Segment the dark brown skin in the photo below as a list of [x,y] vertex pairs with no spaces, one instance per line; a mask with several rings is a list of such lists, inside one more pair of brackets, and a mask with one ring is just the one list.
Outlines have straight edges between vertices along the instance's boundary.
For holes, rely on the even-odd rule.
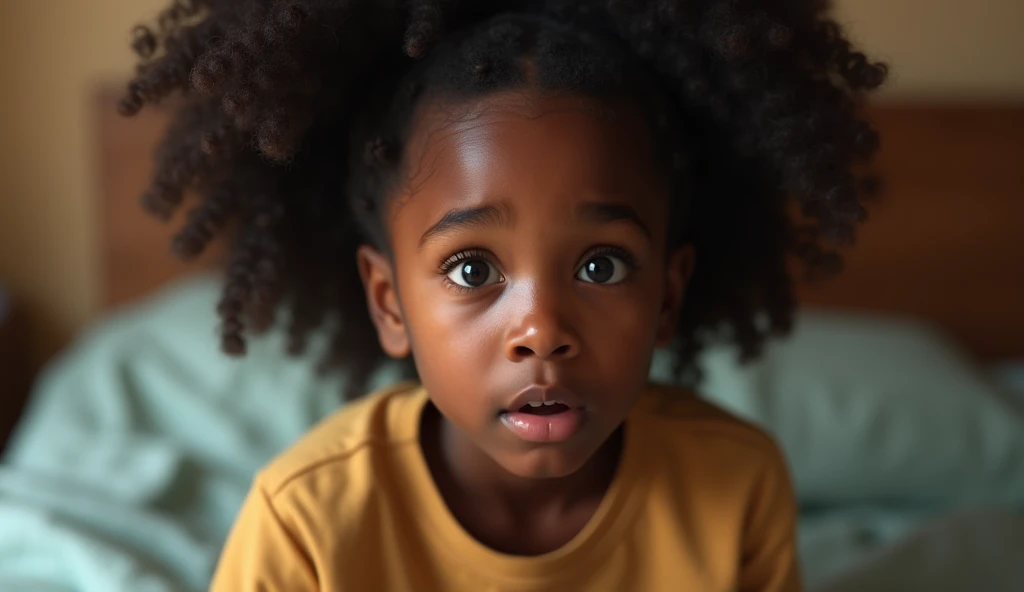
[[[644,120],[629,107],[610,107],[576,96],[543,97],[531,91],[508,91],[463,104],[428,101],[420,109],[404,155],[405,177],[390,202],[391,258],[363,246],[358,262],[383,350],[395,358],[412,354],[432,403],[424,417],[421,438],[425,456],[449,508],[470,534],[495,550],[532,556],[559,548],[579,532],[595,512],[613,476],[620,453],[619,428],[646,387],[653,349],[670,343],[693,262],[692,248],[667,249],[668,197]],[[536,444],[520,440],[498,418],[523,388],[558,384],[585,401],[585,420],[580,430],[564,442]],[[467,289],[451,282],[469,259],[458,261],[452,275],[440,268],[451,256],[465,252],[474,263],[493,273],[485,286]],[[612,257],[617,272],[613,282],[595,284],[579,278],[581,267],[596,256]],[[491,214],[471,223],[426,235],[449,211],[492,206]],[[636,218],[582,215],[595,204],[627,206]]]

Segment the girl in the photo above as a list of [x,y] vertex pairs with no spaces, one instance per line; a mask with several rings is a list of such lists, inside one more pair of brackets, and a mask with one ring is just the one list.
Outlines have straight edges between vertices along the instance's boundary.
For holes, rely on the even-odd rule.
[[795,501],[780,452],[767,436],[682,390],[647,383],[654,348],[671,348],[681,384],[695,382],[695,355],[715,339],[733,342],[747,358],[756,355],[767,337],[787,330],[794,306],[789,263],[794,258],[815,275],[837,269],[833,245],[849,243],[863,213],[854,165],[876,151],[877,136],[855,113],[859,96],[882,83],[886,70],[852,49],[819,0],[487,0],[176,0],[153,28],[138,28],[134,47],[143,60],[121,106],[127,115],[180,90],[185,99],[158,155],[157,173],[143,203],[156,214],[169,217],[190,190],[200,198],[173,245],[182,257],[194,257],[224,228],[233,238],[220,314],[223,348],[234,355],[245,352],[245,336],[285,319],[296,352],[321,325],[334,336],[329,363],[352,374],[356,392],[386,356],[403,361],[418,380],[380,391],[334,414],[257,476],[223,552],[213,583],[214,590],[613,590],[788,591],[801,589],[794,547]]

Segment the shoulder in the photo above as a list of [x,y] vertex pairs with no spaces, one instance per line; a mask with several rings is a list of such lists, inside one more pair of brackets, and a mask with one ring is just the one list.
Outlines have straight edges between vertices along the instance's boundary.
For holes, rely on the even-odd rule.
[[419,385],[414,383],[403,383],[377,392],[349,404],[325,419],[261,470],[257,478],[259,485],[272,500],[290,489],[314,487],[316,483],[325,481],[336,482],[347,480],[350,472],[357,471],[373,458],[415,441],[417,417],[426,397]]
[[719,516],[734,516],[737,520],[737,531],[747,528],[740,524],[752,515],[792,531],[796,510],[796,501],[786,460],[777,442],[762,429],[691,393],[677,388],[654,385],[630,416],[642,462],[652,477],[673,499],[686,499]]
[[420,412],[427,398],[420,385],[403,384],[375,393],[348,405],[327,418],[258,473],[247,498],[237,517],[223,556],[224,574],[256,573],[262,577],[273,577],[277,568],[285,564],[295,567],[285,574],[291,583],[270,586],[275,589],[291,588],[295,576],[308,576],[309,589],[316,588],[317,566],[334,565],[342,558],[353,559],[362,542],[372,533],[386,494],[387,484],[401,478],[403,458],[415,442]]
[[646,463],[660,473],[674,476],[688,487],[696,480],[732,491],[752,495],[766,487],[790,488],[790,474],[781,450],[772,436],[758,426],[741,419],[688,391],[670,386],[652,385],[630,417],[634,428],[639,432]]
[[638,405],[631,419],[637,429],[643,465],[649,470],[646,502],[653,508],[667,508],[658,517],[680,517],[691,531],[712,533],[717,548],[733,554],[738,551],[740,589],[799,590],[795,548],[798,505],[783,453],[773,438],[762,429],[691,393],[677,388],[655,385]]
[[638,405],[633,417],[647,429],[671,439],[701,437],[728,446],[777,453],[778,447],[774,439],[761,428],[701,398],[693,392],[667,385],[653,384]]

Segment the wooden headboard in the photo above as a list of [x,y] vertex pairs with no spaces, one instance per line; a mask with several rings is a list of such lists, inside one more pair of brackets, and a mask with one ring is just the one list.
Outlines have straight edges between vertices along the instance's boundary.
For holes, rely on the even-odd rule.
[[[882,134],[883,148],[876,165],[885,180],[885,192],[869,206],[869,222],[863,227],[856,246],[846,254],[846,271],[837,279],[799,289],[802,303],[913,315],[939,324],[982,359],[1024,356],[1024,108],[1023,104],[998,106],[980,105],[939,106],[907,105],[877,107],[868,112]],[[171,228],[179,224],[163,225],[143,214],[136,202],[152,170],[151,152],[169,117],[166,110],[149,110],[130,120],[119,117],[115,111],[117,92],[101,92],[96,103],[99,131],[102,190],[101,210],[104,304],[115,305],[136,299],[190,269],[171,258],[168,247]]]
[[961,341],[981,359],[1024,357],[1024,104],[1010,106],[972,105],[950,106],[909,105],[877,107],[869,113],[882,136],[882,148],[876,164],[886,189],[869,208],[869,219],[860,232],[856,246],[846,254],[846,271],[835,279],[801,289],[802,303],[905,314],[933,321]]

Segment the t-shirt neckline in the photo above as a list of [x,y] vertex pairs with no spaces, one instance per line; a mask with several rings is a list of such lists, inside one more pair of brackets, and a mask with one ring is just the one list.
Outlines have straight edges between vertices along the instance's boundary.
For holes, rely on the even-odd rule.
[[429,399],[424,388],[420,387],[411,399],[399,423],[403,441],[410,442],[409,466],[413,482],[423,489],[410,498],[421,507],[412,508],[414,515],[426,521],[431,535],[438,537],[438,545],[446,549],[451,561],[457,562],[459,568],[472,570],[489,579],[502,579],[522,582],[541,578],[570,577],[603,561],[632,520],[640,504],[640,496],[635,493],[643,490],[641,464],[642,430],[631,429],[629,419],[623,427],[623,447],[619,463],[611,482],[595,513],[579,533],[563,546],[550,552],[534,556],[520,556],[503,553],[486,546],[467,532],[450,511],[434,480],[420,445],[420,431],[422,416]]

